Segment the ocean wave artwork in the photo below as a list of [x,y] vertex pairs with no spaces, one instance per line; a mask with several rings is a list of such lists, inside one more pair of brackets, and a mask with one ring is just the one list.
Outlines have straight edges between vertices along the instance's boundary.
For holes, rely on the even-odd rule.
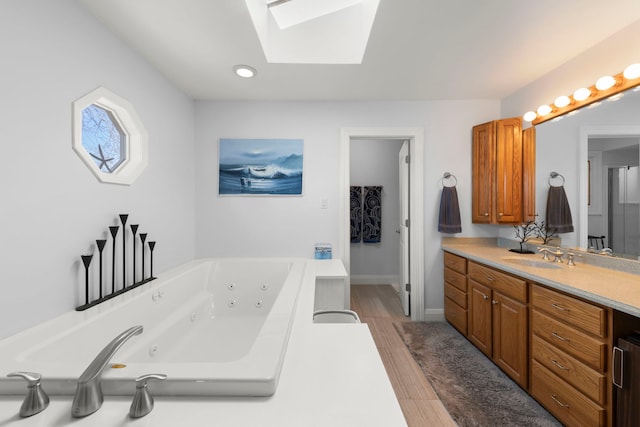
[[219,150],[219,195],[301,195],[303,179],[303,140],[299,139],[220,139]]

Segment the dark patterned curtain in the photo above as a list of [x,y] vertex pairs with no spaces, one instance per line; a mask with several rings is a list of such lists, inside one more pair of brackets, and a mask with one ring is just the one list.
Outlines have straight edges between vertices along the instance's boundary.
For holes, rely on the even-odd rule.
[[381,200],[382,186],[366,186],[364,189],[364,204],[362,212],[362,224],[363,243],[379,243],[381,240]]

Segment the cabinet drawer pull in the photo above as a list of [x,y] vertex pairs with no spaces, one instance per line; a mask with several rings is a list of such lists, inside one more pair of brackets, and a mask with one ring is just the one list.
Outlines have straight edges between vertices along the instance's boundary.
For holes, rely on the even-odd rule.
[[564,312],[568,312],[571,310],[568,308],[562,307],[561,305],[554,303],[550,305],[556,309]]
[[486,211],[483,215],[483,216],[488,217],[489,215],[488,211],[487,213]]
[[551,359],[551,363],[560,369],[568,371],[571,369],[567,367],[565,367],[556,361],[557,360]]
[[557,404],[565,408],[569,408],[569,405],[567,404],[562,403],[557,397],[555,394],[552,394],[551,397]]
[[570,342],[570,339],[565,338],[559,335],[558,333],[554,332],[553,331],[552,336],[562,341],[566,342]]
[[494,277],[489,275],[485,275],[486,280],[490,281],[491,282],[495,281],[497,279]]
[[500,216],[500,217],[504,215],[501,211],[500,213],[499,211],[498,216]]

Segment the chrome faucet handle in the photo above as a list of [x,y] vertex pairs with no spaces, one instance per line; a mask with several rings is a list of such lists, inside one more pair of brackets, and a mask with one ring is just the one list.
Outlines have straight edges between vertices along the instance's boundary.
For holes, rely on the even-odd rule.
[[8,373],[7,377],[19,377],[25,379],[27,383],[28,392],[21,406],[19,413],[21,417],[29,417],[39,413],[46,409],[49,404],[50,399],[41,386],[41,374],[30,372],[19,371],[17,372]]
[[543,260],[550,260],[549,256],[549,252],[550,252],[548,248],[539,248],[538,251],[543,253]]
[[147,387],[148,380],[164,380],[168,377],[164,374],[147,374],[141,376],[136,379],[136,391],[130,408],[129,415],[132,418],[140,418],[150,413],[154,406],[154,400]]

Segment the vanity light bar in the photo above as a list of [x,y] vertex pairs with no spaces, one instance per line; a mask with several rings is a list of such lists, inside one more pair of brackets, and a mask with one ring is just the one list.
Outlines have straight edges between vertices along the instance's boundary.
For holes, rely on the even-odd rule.
[[553,104],[540,106],[536,111],[528,111],[523,117],[524,121],[531,122],[534,126],[583,107],[618,94],[626,90],[640,85],[640,64],[631,64],[624,71],[613,76],[604,76],[600,78],[596,84],[587,88],[581,88],[575,91],[573,95],[567,96],[559,96]]

